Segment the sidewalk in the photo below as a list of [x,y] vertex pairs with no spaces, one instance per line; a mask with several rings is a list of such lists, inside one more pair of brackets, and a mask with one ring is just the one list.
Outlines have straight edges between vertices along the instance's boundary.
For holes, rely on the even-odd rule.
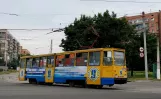
[[[11,74],[6,74],[0,75],[0,80],[2,80],[13,83],[20,83],[19,79],[18,78],[18,73],[9,73]],[[22,84],[22,81],[21,82]],[[26,81],[25,80],[25,82],[26,82]]]

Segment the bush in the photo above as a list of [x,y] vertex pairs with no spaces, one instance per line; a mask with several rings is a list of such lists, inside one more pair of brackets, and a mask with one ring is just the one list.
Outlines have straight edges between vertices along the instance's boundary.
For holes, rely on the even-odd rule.
[[19,66],[19,61],[16,59],[12,59],[14,60],[9,63],[8,62],[8,67],[10,70],[12,66],[12,69],[17,69],[18,64]]
[[0,68],[0,72],[2,72],[4,70]]
[[4,60],[2,59],[0,59],[0,66],[4,66],[5,64]]

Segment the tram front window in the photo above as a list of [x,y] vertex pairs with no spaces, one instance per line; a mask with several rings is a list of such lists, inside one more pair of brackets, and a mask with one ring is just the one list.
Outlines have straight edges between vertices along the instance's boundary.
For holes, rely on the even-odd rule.
[[125,64],[125,57],[124,52],[120,51],[114,51],[114,64],[117,66],[124,66]]

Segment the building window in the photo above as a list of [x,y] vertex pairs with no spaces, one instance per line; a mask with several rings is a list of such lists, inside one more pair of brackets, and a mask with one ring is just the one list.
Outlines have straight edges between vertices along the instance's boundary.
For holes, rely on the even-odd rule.
[[154,21],[154,18],[151,18],[151,21]]
[[5,47],[5,43],[0,43],[0,48],[4,48]]
[[0,38],[5,38],[5,32],[0,32]]

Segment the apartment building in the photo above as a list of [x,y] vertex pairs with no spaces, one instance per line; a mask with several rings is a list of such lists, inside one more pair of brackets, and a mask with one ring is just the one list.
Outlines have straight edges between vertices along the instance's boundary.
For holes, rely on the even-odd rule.
[[[159,23],[159,13],[160,15],[160,20],[161,18],[161,13],[157,12],[152,12],[154,13],[145,13],[145,25],[150,33],[158,33],[159,31],[158,32],[158,27],[159,27],[161,27],[161,25],[159,26],[158,21]],[[143,20],[142,15],[138,15],[134,16],[128,16],[124,17],[128,20],[128,22],[133,25],[135,24],[136,25],[136,29],[138,32],[139,33],[143,32]]]
[[30,55],[30,51],[27,49],[23,49],[23,47],[21,46],[19,46],[19,51],[21,55]]
[[22,49],[21,52],[22,55],[29,55],[31,53],[26,49]]
[[0,52],[1,56],[4,60],[5,62],[7,59],[8,63],[10,60],[11,62],[13,58],[16,58],[17,60],[19,53],[19,48],[20,44],[16,39],[16,38],[11,35],[7,29],[0,29]]

